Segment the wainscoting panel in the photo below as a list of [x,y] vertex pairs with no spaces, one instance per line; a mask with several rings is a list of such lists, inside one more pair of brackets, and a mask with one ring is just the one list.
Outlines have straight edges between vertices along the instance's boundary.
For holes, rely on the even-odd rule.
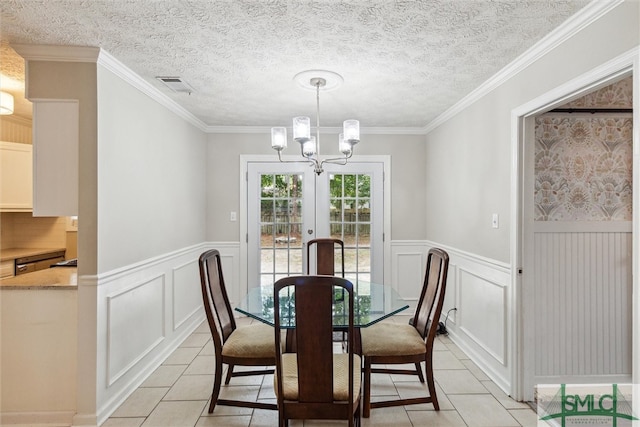
[[[165,275],[159,275],[146,281],[107,297],[107,312],[108,354],[107,361],[108,385],[112,384],[138,361],[155,348],[165,338],[164,323],[165,312],[164,308],[165,280]],[[142,300],[145,304],[139,304]]]
[[513,331],[509,329],[513,309],[511,305],[511,273],[509,265],[427,241],[392,241],[391,246],[391,275],[394,279],[392,284],[411,307],[406,313],[412,313],[424,280],[427,253],[430,248],[437,247],[444,249],[449,255],[450,259],[445,300],[440,321],[445,322],[450,338],[505,391],[510,390],[512,379],[511,365],[512,355],[508,354],[511,347]]
[[83,277],[79,279],[79,297],[84,295],[82,301],[93,302],[97,305],[97,347],[85,349],[96,353],[98,367],[96,380],[97,394],[96,418],[99,426],[204,320],[197,263],[199,255],[211,246],[203,243],[101,274],[96,277]]
[[[551,229],[546,224],[542,233],[539,227],[534,234],[534,245],[535,284],[533,304],[536,324],[535,345],[535,382],[539,383],[552,378],[577,381],[587,378],[601,377],[603,381],[607,381],[606,377],[616,378],[627,375],[630,380],[632,361],[632,321],[631,232],[619,231],[610,232],[593,230],[593,224],[586,230],[580,231],[575,223],[567,228],[567,232]],[[621,224],[613,224],[618,230]],[[606,222],[599,225],[606,227]]]
[[410,253],[398,253],[396,260],[397,265],[394,283],[399,294],[403,296],[406,300],[416,304],[420,294],[425,272],[425,264],[426,254],[419,252],[414,252]]
[[173,269],[172,291],[173,315],[173,330],[175,331],[197,313],[202,310],[202,295],[200,281],[199,268],[197,260],[194,260],[177,267]]
[[506,309],[507,305],[506,296],[506,285],[486,279],[464,268],[458,267],[459,279],[459,288],[465,291],[461,293],[460,304],[460,313],[459,330],[490,354],[500,364],[504,365],[506,360]]

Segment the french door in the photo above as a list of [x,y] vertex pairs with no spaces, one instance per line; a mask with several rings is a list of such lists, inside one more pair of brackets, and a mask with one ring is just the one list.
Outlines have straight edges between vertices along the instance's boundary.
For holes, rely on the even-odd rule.
[[[277,279],[291,275],[305,274],[307,270],[306,245],[310,239],[325,237],[340,238],[345,244],[345,274],[353,283],[383,282],[383,163],[371,162],[356,162],[345,165],[324,165],[325,172],[317,176],[307,163],[295,163],[248,162],[247,167],[247,232],[248,288],[263,286],[267,293]],[[315,271],[312,255],[310,270]]]

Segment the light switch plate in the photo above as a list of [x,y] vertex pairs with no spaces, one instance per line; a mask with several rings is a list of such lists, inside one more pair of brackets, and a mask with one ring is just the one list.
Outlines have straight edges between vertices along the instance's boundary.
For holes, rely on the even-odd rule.
[[499,228],[499,214],[495,213],[492,216],[492,228],[496,228],[495,229]]

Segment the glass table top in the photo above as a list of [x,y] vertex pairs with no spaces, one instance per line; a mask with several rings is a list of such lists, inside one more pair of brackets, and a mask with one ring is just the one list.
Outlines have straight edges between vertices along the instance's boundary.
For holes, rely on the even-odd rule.
[[[354,284],[354,325],[360,327],[367,327],[404,310],[409,307],[391,286],[360,281]],[[274,326],[274,300],[272,287],[257,287],[251,289],[235,310],[252,318],[270,325]],[[292,288],[282,290],[280,296],[281,313],[280,318],[281,326],[285,328],[295,328],[295,294]],[[348,325],[348,295],[342,292],[341,287],[334,290],[333,323],[337,330]]]

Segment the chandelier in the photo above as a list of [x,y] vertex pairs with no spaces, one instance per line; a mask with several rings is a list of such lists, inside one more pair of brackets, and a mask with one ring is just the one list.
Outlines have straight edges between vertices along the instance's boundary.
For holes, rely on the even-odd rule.
[[293,162],[306,162],[313,166],[316,174],[320,175],[323,171],[323,164],[328,163],[346,165],[348,160],[353,154],[354,145],[360,141],[359,120],[344,120],[343,125],[343,132],[338,135],[338,149],[342,156],[321,159],[319,154],[320,150],[320,89],[334,89],[342,83],[342,77],[335,73],[322,70],[310,70],[298,74],[293,78],[302,86],[309,89],[316,89],[316,135],[312,137],[310,117],[293,117],[293,139],[300,144],[301,154],[306,160],[292,161],[282,160],[281,153],[287,146],[287,132],[286,127],[272,127],[271,132],[271,147],[277,151],[279,161],[284,163]]

